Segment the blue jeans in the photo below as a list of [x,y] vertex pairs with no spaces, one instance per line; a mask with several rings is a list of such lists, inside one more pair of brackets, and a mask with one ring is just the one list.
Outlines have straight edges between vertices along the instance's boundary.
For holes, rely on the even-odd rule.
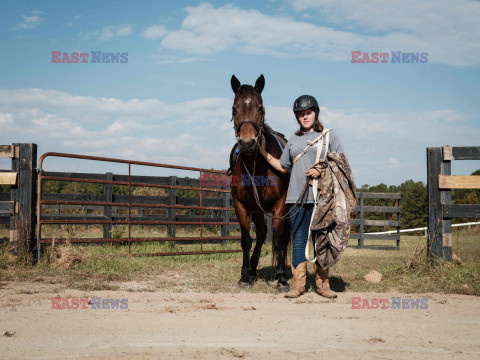
[[[291,213],[295,215],[290,218],[292,232],[293,236],[292,247],[292,263],[294,268],[295,268],[306,260],[305,254],[305,250],[307,243],[309,231],[310,220],[313,213],[313,208],[314,204],[305,204],[298,212],[299,205],[295,206]],[[289,210],[293,208],[293,204],[289,204]]]

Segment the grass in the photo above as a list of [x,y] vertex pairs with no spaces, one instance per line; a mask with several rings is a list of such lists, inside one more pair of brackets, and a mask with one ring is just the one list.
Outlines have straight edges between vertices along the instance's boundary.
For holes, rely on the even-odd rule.
[[[120,282],[133,281],[137,282],[146,281],[155,289],[182,292],[194,291],[219,292],[238,292],[237,282],[240,276],[242,261],[242,253],[151,257],[132,257],[124,256],[128,251],[128,247],[117,244],[108,244],[101,246],[74,246],[72,251],[79,258],[68,266],[62,265],[61,258],[65,245],[55,245],[53,250],[48,246],[38,265],[29,265],[20,261],[10,262],[5,241],[0,247],[0,281],[48,281],[68,287],[83,290],[99,290],[118,289]],[[331,287],[337,291],[422,293],[426,292],[480,295],[480,228],[467,230],[453,229],[453,250],[463,263],[453,262],[433,264],[426,259],[424,246],[426,242],[425,238],[420,236],[402,236],[400,250],[355,249],[356,241],[352,240],[339,261],[331,270],[330,277]],[[258,270],[259,277],[255,285],[245,291],[275,293],[275,278],[276,268],[271,266],[271,244],[264,244]],[[132,243],[131,253],[167,252],[200,250],[200,244],[185,245],[166,242]],[[240,243],[202,245],[204,250],[213,250],[240,249]],[[372,269],[376,270],[384,275],[381,283],[368,283],[362,277]],[[394,245],[393,241],[366,240],[364,245]],[[308,267],[307,287],[312,287],[314,283],[312,268]],[[291,275],[290,268],[287,275]]]

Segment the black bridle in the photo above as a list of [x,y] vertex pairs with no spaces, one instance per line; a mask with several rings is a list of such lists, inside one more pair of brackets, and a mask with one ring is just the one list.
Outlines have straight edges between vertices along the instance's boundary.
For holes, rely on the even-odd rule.
[[[251,118],[240,121],[238,125],[235,126],[235,122],[234,125],[235,135],[237,139],[237,143],[239,139],[239,133],[242,126],[242,125],[247,124],[251,124],[255,129],[257,133],[257,135],[254,139],[258,142],[259,137],[262,135],[264,127],[264,122],[265,116],[263,112],[260,123],[260,124],[257,125],[253,119]],[[232,114],[232,120],[234,123],[234,117],[236,116]]]

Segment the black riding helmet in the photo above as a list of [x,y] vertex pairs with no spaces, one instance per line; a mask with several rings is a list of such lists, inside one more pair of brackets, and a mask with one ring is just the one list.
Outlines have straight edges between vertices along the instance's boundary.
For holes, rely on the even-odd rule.
[[295,100],[293,107],[293,111],[294,113],[305,110],[309,109],[313,109],[318,117],[319,111],[319,106],[317,101],[313,96],[309,95],[303,95],[301,96]]

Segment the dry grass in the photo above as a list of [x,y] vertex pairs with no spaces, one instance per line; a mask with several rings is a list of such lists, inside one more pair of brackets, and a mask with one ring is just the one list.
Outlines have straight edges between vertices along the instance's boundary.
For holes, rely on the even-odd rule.
[[[7,249],[5,243],[0,248],[0,281],[18,281],[42,278],[73,288],[84,290],[115,289],[124,281],[147,281],[152,284],[153,288],[178,292],[193,291],[224,292],[236,292],[241,290],[236,286],[241,273],[242,253],[155,257],[127,257],[128,247],[116,244],[108,244],[100,246],[74,246],[56,245],[47,249],[39,264],[32,266],[19,261],[9,264]],[[402,236],[400,250],[385,251],[348,247],[339,262],[330,271],[332,288],[337,291],[360,291],[383,292],[396,291],[416,293],[430,292],[480,295],[480,228],[461,231],[454,229],[453,238],[454,252],[462,261],[433,265],[426,259],[424,246],[426,242],[425,237]],[[275,277],[276,269],[271,266],[271,245],[265,243],[259,265],[258,280],[249,291],[256,292],[275,292]],[[179,243],[133,243],[131,249],[132,253],[166,252],[200,250],[200,244],[183,245]],[[376,284],[366,282],[362,277],[372,269],[383,273],[383,281]],[[240,249],[240,243],[203,245],[203,250],[228,249]],[[383,242],[367,240],[365,245],[393,245],[393,241]],[[313,287],[314,281],[311,267],[308,268],[307,287]]]

